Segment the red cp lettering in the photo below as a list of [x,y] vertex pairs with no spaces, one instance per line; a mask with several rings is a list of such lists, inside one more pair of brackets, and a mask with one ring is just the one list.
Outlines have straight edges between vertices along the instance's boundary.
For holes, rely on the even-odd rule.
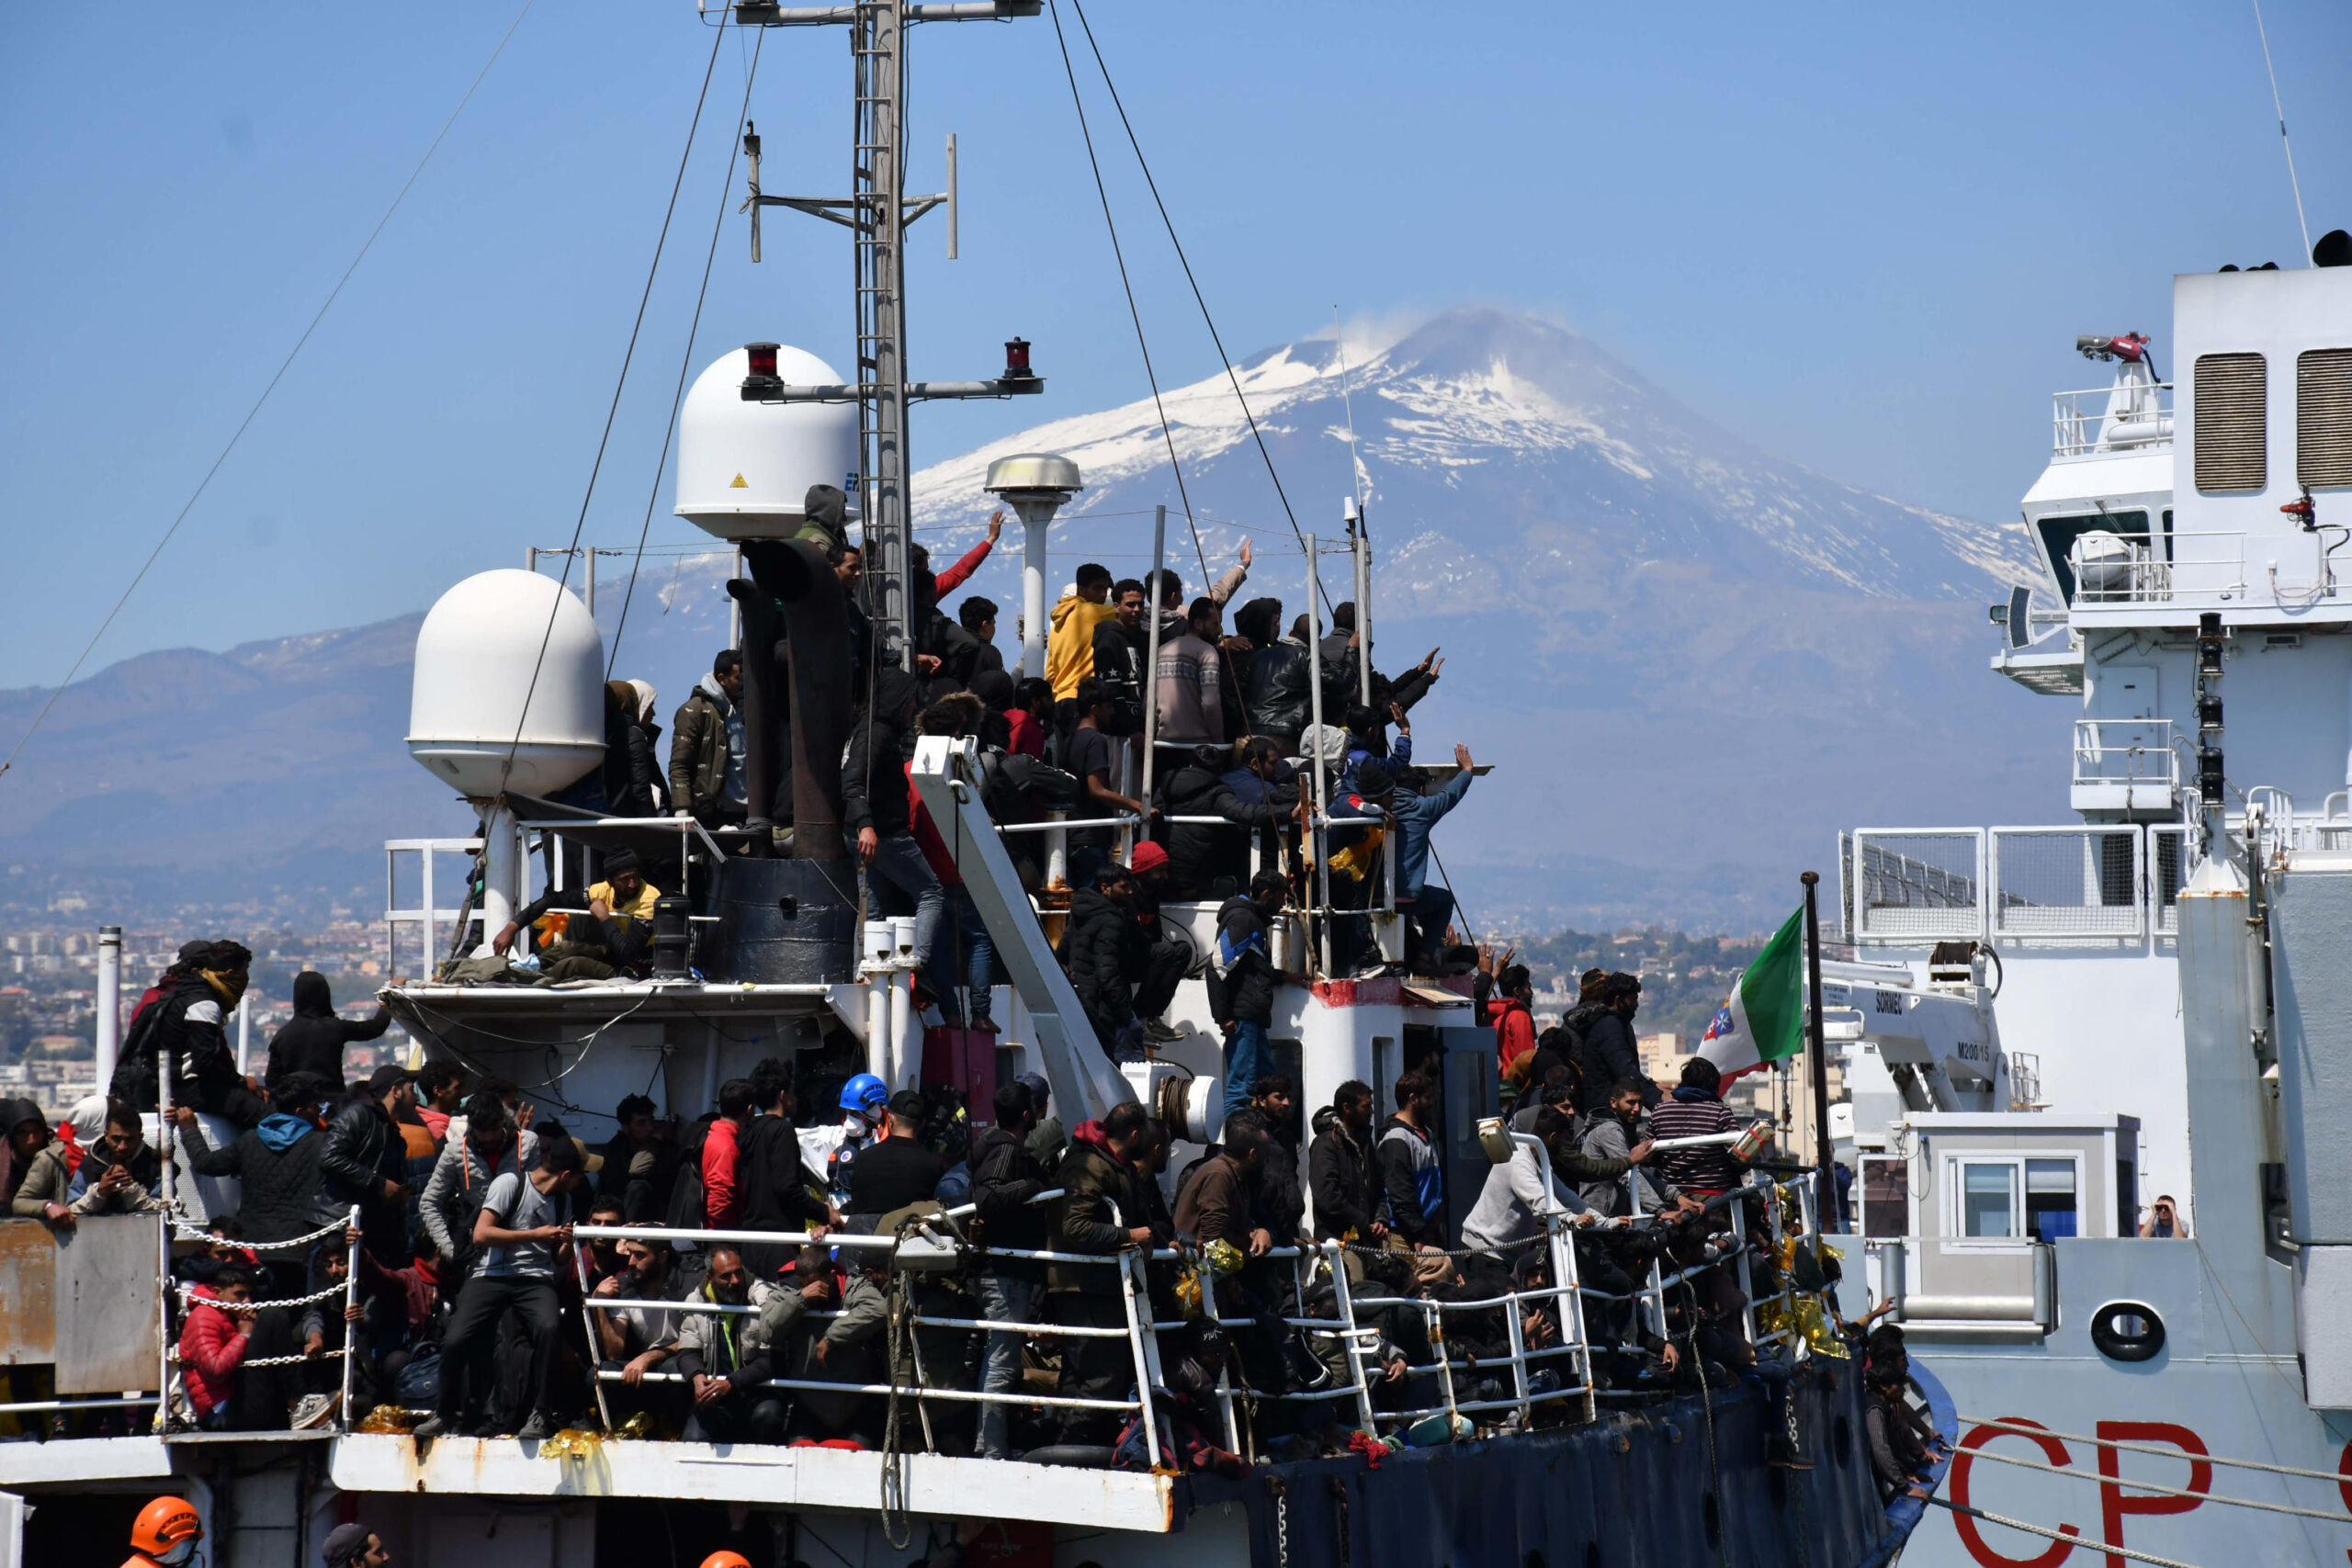
[[[2120,1450],[2101,1446],[2098,1455],[2104,1539],[2109,1548],[2125,1546],[2123,1520],[2127,1515],[2158,1516],[2184,1514],[2200,1506],[2202,1496],[2125,1495],[2126,1483],[2120,1482]],[[2209,1451],[2198,1434],[2182,1426],[2162,1422],[2100,1422],[2095,1433],[2104,1442],[2165,1443],[2179,1449],[2191,1466],[2187,1490],[2201,1495],[2210,1492],[2213,1468],[2205,1459]],[[2106,1554],[2108,1568],[2127,1568],[2128,1560],[2111,1551]]]
[[[2004,1417],[2002,1426],[1977,1425],[1963,1438],[1953,1459],[1949,1478],[1952,1501],[1962,1508],[1971,1506],[1969,1489],[1974,1451],[1997,1437],[2020,1437],[2038,1445],[2046,1462],[2061,1466],[2070,1465],[2071,1456],[2064,1442],[2049,1434],[2041,1424],[2018,1417]],[[2055,1541],[2034,1558],[2013,1558],[1994,1550],[1983,1538],[1977,1520],[1965,1513],[1955,1513],[1951,1517],[1964,1547],[1981,1568],[2060,1568],[2075,1550],[2072,1542]],[[2080,1534],[2078,1526],[2063,1523],[2054,1528],[2072,1537]]]

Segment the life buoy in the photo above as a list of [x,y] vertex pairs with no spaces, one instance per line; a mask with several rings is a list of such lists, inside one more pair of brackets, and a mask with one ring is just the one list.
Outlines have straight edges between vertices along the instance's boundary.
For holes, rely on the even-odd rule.
[[[2120,1300],[2101,1305],[2092,1315],[2088,1331],[2095,1347],[2107,1358],[2121,1362],[2142,1362],[2153,1359],[2163,1349],[2166,1333],[2161,1317],[2145,1303]],[[2137,1327],[2126,1332],[2124,1320],[2136,1320]]]

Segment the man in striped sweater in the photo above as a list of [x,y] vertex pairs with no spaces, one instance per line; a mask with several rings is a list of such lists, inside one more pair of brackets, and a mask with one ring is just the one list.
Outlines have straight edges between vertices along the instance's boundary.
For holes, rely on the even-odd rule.
[[[1743,1125],[1720,1096],[1721,1074],[1715,1064],[1702,1056],[1692,1056],[1682,1068],[1680,1087],[1650,1111],[1651,1135],[1660,1142],[1739,1131]],[[1654,1158],[1658,1179],[1702,1201],[1742,1184],[1745,1170],[1727,1146],[1660,1150]]]

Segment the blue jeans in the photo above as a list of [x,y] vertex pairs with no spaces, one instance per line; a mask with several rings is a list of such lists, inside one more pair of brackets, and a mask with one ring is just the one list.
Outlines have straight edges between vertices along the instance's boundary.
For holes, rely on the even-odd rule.
[[[970,992],[965,1022],[974,1027],[990,1021],[991,989],[995,980],[996,951],[979,909],[966,886],[960,883],[952,890],[954,921],[966,968],[963,981]],[[933,988],[943,998],[951,995],[956,977],[944,952],[934,954],[933,968],[934,972]]]
[[918,968],[926,967],[937,947],[940,930],[946,912],[946,900],[941,886],[912,833],[903,830],[881,837],[874,861],[865,868],[870,908],[881,907],[876,884],[886,885],[905,896],[915,906],[914,962]]
[[1275,1071],[1273,1059],[1267,1043],[1265,1024],[1250,1021],[1238,1022],[1226,1043],[1224,1069],[1225,1098],[1224,1114],[1227,1119],[1250,1103],[1250,1086],[1257,1078]]
[[[1043,1296],[1042,1283],[1029,1279],[999,1274],[982,1274],[974,1282],[986,1321],[1036,1323]],[[979,1391],[988,1393],[1010,1393],[1021,1386],[1023,1335],[1012,1332],[990,1332],[988,1337]],[[981,1406],[975,1454],[986,1458],[1009,1458],[1010,1405],[989,1403]]]

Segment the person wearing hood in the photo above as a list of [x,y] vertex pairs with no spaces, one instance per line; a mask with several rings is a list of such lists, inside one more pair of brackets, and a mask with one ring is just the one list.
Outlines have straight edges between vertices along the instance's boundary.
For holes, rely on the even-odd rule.
[[1266,1041],[1280,976],[1271,957],[1270,931],[1287,902],[1288,884],[1282,873],[1269,869],[1257,874],[1248,893],[1227,899],[1217,912],[1216,949],[1207,984],[1212,1013],[1225,1037],[1223,1073],[1225,1114],[1231,1115],[1248,1105],[1254,1083],[1276,1070]]
[[644,704],[635,682],[616,679],[605,682],[605,750],[602,762],[604,790],[610,815],[628,818],[650,818],[658,813],[662,774],[650,736],[640,720]]
[[1260,735],[1244,743],[1238,764],[1227,768],[1228,755],[1224,747],[1202,746],[1167,777],[1159,805],[1168,818],[1218,817],[1232,827],[1171,820],[1165,833],[1172,897],[1190,899],[1238,891],[1249,875],[1249,834],[1278,825],[1295,811],[1298,798],[1278,742]]
[[17,1206],[33,1179],[34,1171],[52,1146],[52,1134],[41,1108],[28,1099],[0,1099],[0,1122],[5,1122],[6,1164],[6,1190],[13,1214],[48,1219],[52,1223],[71,1226],[74,1215],[62,1200],[62,1189],[58,1197],[45,1200],[30,1210]]
[[159,1108],[161,1063],[174,1063],[178,1074],[174,1094],[175,1104],[226,1118],[240,1129],[255,1125],[267,1107],[239,1069],[222,1023],[244,993],[250,978],[251,951],[233,941],[216,941],[182,949],[183,957],[142,1002],[130,1022],[109,1094],[143,1111]]
[[322,1192],[321,1157],[326,1142],[318,1110],[325,1085],[307,1075],[295,1074],[283,1080],[276,1093],[273,1111],[222,1150],[209,1149],[198,1117],[185,1107],[175,1112],[190,1168],[198,1176],[236,1177],[242,1180],[241,1217],[249,1244],[288,1241],[344,1217],[345,1211],[332,1204]]
[[915,723],[923,691],[920,681],[901,669],[885,668],[876,672],[871,703],[852,724],[842,773],[843,827],[854,831],[857,855],[867,884],[869,908],[886,909],[881,887],[892,889],[902,914],[910,905],[915,917],[913,964],[919,975],[930,966],[947,907],[944,893],[911,829],[910,786],[906,765],[912,758]]
[[286,1077],[294,1072],[307,1073],[340,1089],[345,1082],[343,1055],[347,1044],[376,1040],[385,1034],[391,1021],[388,1007],[379,1004],[373,1016],[364,1021],[345,1021],[336,1015],[328,977],[312,969],[296,975],[292,987],[293,1017],[278,1028],[270,1042],[264,1083],[274,1096]]
[[1080,682],[1094,675],[1094,636],[1097,629],[1117,613],[1109,602],[1114,575],[1102,565],[1091,562],[1080,565],[1071,587],[1052,607],[1045,673],[1057,701],[1077,698]]
[[1374,1166],[1373,1138],[1376,1095],[1369,1084],[1351,1078],[1337,1086],[1328,1123],[1318,1115],[1315,1137],[1309,1150],[1309,1184],[1317,1240],[1333,1239],[1363,1247],[1378,1247],[1388,1234],[1386,1194]]
[[1134,913],[1135,883],[1128,869],[1113,862],[1097,871],[1093,886],[1074,891],[1063,939],[1062,959],[1072,986],[1106,1055],[1115,1061],[1120,1050],[1140,1048],[1144,1031],[1134,1006],[1133,984],[1147,974],[1150,958],[1147,938]]
[[717,654],[711,669],[674,714],[669,771],[670,802],[673,817],[695,818],[707,827],[740,826],[746,820],[748,795],[745,728],[741,711],[742,663],[741,652],[729,648]]

